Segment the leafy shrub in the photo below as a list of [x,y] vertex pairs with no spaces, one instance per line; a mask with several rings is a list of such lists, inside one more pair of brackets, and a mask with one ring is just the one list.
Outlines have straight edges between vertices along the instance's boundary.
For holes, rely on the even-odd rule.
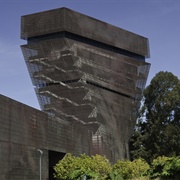
[[131,177],[130,173],[131,175],[130,163],[132,162],[125,160],[120,161],[122,160],[118,160],[116,164],[113,166],[113,170],[115,173],[116,174],[121,174],[121,176],[125,179],[129,179]]
[[72,179],[80,180],[86,175],[88,178],[102,180],[106,179],[108,174],[110,173],[112,169],[111,165],[107,159],[106,158],[99,155],[91,156],[91,157],[84,154],[80,155],[79,157],[75,157],[70,154],[67,154],[54,168],[55,172],[54,176],[57,180],[70,179],[74,180]]
[[64,180],[68,178],[69,178],[69,174],[74,170],[75,166],[75,158],[69,153],[60,161],[59,162],[54,168],[55,172],[54,178],[55,177],[56,179],[60,179]]
[[146,176],[147,176],[148,172],[148,171],[150,168],[148,164],[148,163],[144,162],[146,161],[142,159],[137,159],[133,161],[132,162],[127,160],[125,161],[121,161],[119,160],[113,167],[113,171],[117,173],[121,174],[121,176],[125,179],[132,179],[141,177]]
[[121,180],[125,179],[142,180],[149,180],[149,173],[151,179],[159,179],[164,180],[162,179],[180,180],[180,156],[176,157],[166,157],[164,156],[154,159],[151,165],[151,169],[147,162],[142,159],[135,159],[134,161],[124,160],[118,160],[116,164],[112,166],[106,158],[99,155],[92,156],[88,156],[84,154],[77,157],[75,157],[70,154],[66,154],[66,156],[61,160],[59,162],[54,168],[55,172],[54,177],[58,180],[82,180],[85,175],[88,179],[95,180]]
[[174,157],[170,157],[160,156],[153,160],[151,170],[151,178],[170,179],[180,179],[180,156]]
[[113,172],[109,173],[108,177],[110,178],[107,180],[123,180],[123,178],[121,174],[116,171],[111,171]]
[[132,172],[133,178],[136,177],[140,177],[147,176],[148,174],[149,169],[150,171],[150,167],[148,163],[143,159],[139,158],[140,159],[134,159],[136,160],[132,161],[132,166],[133,170]]

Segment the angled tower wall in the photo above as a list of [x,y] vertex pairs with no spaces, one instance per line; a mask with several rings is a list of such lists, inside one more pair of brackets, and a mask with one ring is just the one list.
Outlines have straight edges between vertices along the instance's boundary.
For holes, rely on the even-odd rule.
[[[128,158],[129,154],[128,143],[136,117],[136,113],[146,81],[148,75],[150,64],[145,62],[145,58],[149,56],[148,39],[98,20],[65,8],[61,8],[53,10],[42,12],[30,15],[22,16],[21,33],[21,38],[27,40],[27,44],[21,46],[24,57],[42,110],[47,113],[50,117],[55,117],[86,130],[92,134],[92,144],[89,145],[89,153],[105,155],[112,163],[119,159]],[[86,143],[82,141],[82,147]],[[83,132],[79,131],[79,136]]]

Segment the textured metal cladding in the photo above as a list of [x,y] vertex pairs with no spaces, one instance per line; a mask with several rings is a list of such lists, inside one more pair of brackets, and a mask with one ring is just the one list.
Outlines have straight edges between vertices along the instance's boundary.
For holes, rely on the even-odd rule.
[[113,162],[118,158],[128,157],[128,142],[134,122],[134,108],[136,105],[136,99],[141,96],[148,73],[149,64],[124,55],[119,54],[73,40],[65,38],[54,38],[29,44],[21,47],[23,51],[32,79],[37,90],[37,94],[42,108],[45,112],[53,114],[63,120],[77,125],[79,127],[84,127],[93,133],[92,140],[92,153],[96,153],[105,155]]
[[44,153],[42,158],[43,164],[42,179],[48,179],[48,163],[49,159],[48,154],[49,150],[65,153],[69,152],[75,155],[85,153],[89,155],[96,154],[104,155],[113,163],[120,159],[129,158],[128,142],[131,135],[136,116],[136,112],[140,104],[142,94],[147,78],[149,72],[150,64],[145,61],[145,57],[149,56],[148,40],[143,37],[116,27],[101,21],[73,11],[66,8],[62,8],[29,15],[22,16],[21,21],[21,38],[29,40],[27,45],[22,45],[21,47],[27,67],[39,101],[42,111],[39,111],[1,95],[0,96],[0,122],[1,126],[0,135],[0,179],[5,180],[28,179],[28,180],[40,178],[37,170],[39,165],[39,155],[37,151],[38,148],[42,149]]
[[[29,15],[23,16],[21,18],[21,37],[22,39],[26,39],[29,37],[38,36],[44,34],[54,33],[55,32],[64,30],[64,13],[62,8],[60,11],[56,11],[52,10],[50,11],[46,11],[42,13],[37,13]],[[38,22],[37,20],[38,18]]]
[[[43,150],[42,167],[42,178],[47,180],[48,176],[48,150],[52,150],[60,152],[70,152],[74,154],[79,153],[85,153],[90,154],[89,148],[91,145],[91,133],[88,133],[86,129],[74,126],[62,120],[55,118],[48,117],[48,115],[42,112],[29,107],[25,105],[8,98],[0,95],[0,121],[1,125],[0,138],[0,154],[1,152],[0,161],[0,179],[16,180],[17,179],[39,179],[39,173],[37,170],[39,167],[39,155],[36,148],[40,148]],[[81,133],[78,133],[80,129]]]
[[[35,110],[24,105],[16,102],[10,99],[0,95],[1,102],[0,100],[0,118],[3,131],[1,131],[0,141],[1,149],[1,155],[5,154],[8,156],[5,161],[2,161],[3,156],[0,156],[1,162],[0,167],[0,175],[1,179],[11,179],[9,180],[18,179],[38,179],[38,174],[36,170],[38,167],[38,156],[36,156],[36,147],[40,147],[48,148],[44,146],[46,144],[44,140],[46,139],[46,132],[43,121],[47,120],[46,119],[47,115],[42,113],[38,114],[37,110]],[[43,167],[47,172],[48,167]],[[44,154],[44,159],[46,156]],[[44,129],[44,132],[41,130]]]
[[65,31],[69,32],[101,42],[120,48],[142,55],[146,57],[149,57],[148,39],[146,38],[125,30],[106,23],[90,17],[71,10],[66,8],[61,8],[57,9],[34,14],[23,16],[21,20],[21,38],[26,39],[37,36]]

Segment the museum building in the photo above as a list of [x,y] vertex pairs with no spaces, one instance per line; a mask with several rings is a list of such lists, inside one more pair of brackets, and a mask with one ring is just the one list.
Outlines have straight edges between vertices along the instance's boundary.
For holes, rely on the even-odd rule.
[[20,103],[0,94],[0,121],[1,125],[0,138],[0,180],[38,180],[40,172],[39,162],[41,159],[41,174],[43,180],[53,180],[53,166],[67,153],[71,153],[77,155],[84,153],[88,155],[92,155],[99,154],[105,156],[113,163],[120,159],[129,158],[129,150],[128,143],[133,131],[133,127],[135,123],[138,110],[149,71],[150,64],[145,61],[149,56],[149,52],[148,39],[141,36],[90,17],[66,8],[56,9],[23,16],[21,18],[21,38],[27,41],[27,44],[21,46],[24,57],[41,109],[41,111]]

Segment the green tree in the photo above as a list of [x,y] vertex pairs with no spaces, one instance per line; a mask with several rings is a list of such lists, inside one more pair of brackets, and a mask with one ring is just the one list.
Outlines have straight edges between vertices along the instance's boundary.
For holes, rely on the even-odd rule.
[[95,180],[96,179],[101,180],[106,179],[108,175],[112,170],[111,164],[109,162],[106,158],[99,155],[91,156],[91,157],[84,154],[81,155],[77,157],[72,156],[71,154],[67,154],[62,160],[60,160],[58,164],[54,167],[55,173],[54,177],[58,180],[62,180],[71,179],[81,180],[85,175],[90,178]]
[[159,72],[152,80],[149,86],[145,89],[144,93],[143,104],[140,110],[140,116],[138,119],[137,125],[135,127],[134,134],[130,142],[130,153],[133,160],[140,157],[144,158],[147,162],[151,162],[153,158],[154,159],[159,156],[176,156],[180,155],[180,94],[180,80],[170,72]]

